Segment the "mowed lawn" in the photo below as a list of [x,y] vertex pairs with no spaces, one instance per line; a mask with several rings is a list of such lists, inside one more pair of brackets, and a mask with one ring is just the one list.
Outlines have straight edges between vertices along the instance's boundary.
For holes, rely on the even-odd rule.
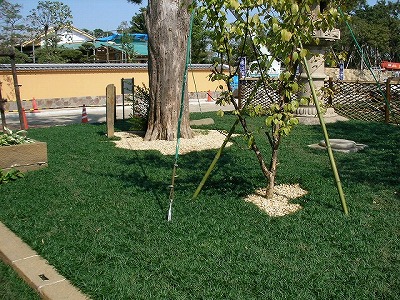
[[[343,214],[326,151],[313,150],[306,146],[322,139],[320,126],[297,126],[291,135],[284,139],[281,149],[277,183],[297,183],[310,193],[293,201],[303,206],[299,212],[283,217],[270,217],[243,198],[265,184],[257,161],[242,137],[236,137],[234,145],[226,149],[196,201],[190,199],[217,150],[194,152],[179,156],[172,221],[166,221],[174,156],[164,156],[156,151],[134,151],[116,148],[105,136],[105,124],[82,124],[29,130],[29,136],[48,143],[49,168],[28,173],[25,178],[0,186],[0,220],[45,258],[76,286],[93,299],[400,299],[400,127],[392,125],[351,121],[327,125],[331,138],[344,138],[368,145],[364,151],[348,154],[334,153],[350,212],[349,217]],[[235,116],[216,117],[215,113],[191,114],[192,119],[213,117],[216,125],[200,127],[206,129],[229,130]],[[267,141],[261,129],[256,138],[267,160],[269,152]],[[263,118],[247,120],[255,131],[263,124]]]

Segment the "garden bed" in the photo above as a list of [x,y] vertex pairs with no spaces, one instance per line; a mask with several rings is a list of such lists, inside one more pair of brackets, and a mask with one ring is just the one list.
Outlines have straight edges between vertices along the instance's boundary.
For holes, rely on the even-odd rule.
[[43,142],[33,142],[35,143],[24,144],[5,146],[0,146],[0,169],[7,171],[13,168],[23,172],[40,169],[48,166],[47,151],[47,143]]

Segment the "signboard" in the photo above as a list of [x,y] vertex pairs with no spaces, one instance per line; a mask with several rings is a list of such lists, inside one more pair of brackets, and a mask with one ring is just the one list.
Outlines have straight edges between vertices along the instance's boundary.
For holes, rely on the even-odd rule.
[[339,80],[344,80],[344,64],[342,61],[339,65]]
[[126,79],[122,78],[121,81],[121,85],[122,103],[123,115],[123,119],[125,119],[125,95],[129,95],[129,94],[133,95],[132,98],[133,98],[132,101],[134,101],[134,78]]
[[121,94],[133,94],[134,86],[134,82],[133,78],[127,79],[122,78],[121,83]]
[[246,65],[246,57],[241,57],[239,63],[239,75],[240,79],[242,79],[246,77],[247,66]]
[[236,76],[233,76],[231,84],[232,90],[233,91],[238,89],[239,85],[239,79],[238,75],[234,75]]

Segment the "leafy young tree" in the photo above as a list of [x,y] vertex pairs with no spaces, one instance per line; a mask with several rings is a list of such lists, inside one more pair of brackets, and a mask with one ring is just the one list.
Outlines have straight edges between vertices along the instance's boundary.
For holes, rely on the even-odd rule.
[[[61,28],[67,27],[72,24],[72,14],[69,6],[61,2],[55,1],[39,1],[36,9],[31,10],[30,15],[28,16],[32,29],[36,32],[37,36],[44,34],[44,42],[46,50],[50,45],[53,49],[57,47],[58,37],[58,33]],[[53,33],[50,35],[48,34],[51,29]]]
[[[22,16],[20,15],[21,5],[17,4],[13,4],[6,0],[4,1],[0,1],[0,52],[9,52],[8,48],[13,48],[22,41],[25,37],[25,27],[22,20]],[[15,49],[15,63],[23,63],[31,61],[28,56]],[[10,57],[4,56],[0,58],[0,63],[10,63]]]
[[[190,14],[189,10],[192,0],[149,0],[145,14],[146,26],[148,30],[149,38],[149,72],[150,104],[148,126],[144,140],[173,140],[177,138],[177,130],[180,107],[180,100],[182,92],[182,84],[184,75],[186,51],[190,22]],[[182,116],[181,129],[181,137],[190,139],[193,135],[189,125],[188,94],[186,89],[184,111]],[[139,3],[142,1],[136,0],[128,0],[134,3]]]
[[22,6],[18,4],[13,4],[6,0],[1,2],[0,3],[0,45],[5,46],[10,46],[14,47],[24,38],[24,34],[25,26],[22,21],[22,17],[20,13]]
[[[234,72],[225,73],[216,69],[212,76],[213,80],[224,80],[229,88],[223,92],[217,102],[224,103],[232,103],[235,107],[235,112],[248,140],[249,147],[255,154],[267,182],[267,192],[266,197],[270,198],[273,194],[278,164],[278,154],[282,139],[289,134],[298,121],[294,114],[301,100],[293,97],[302,88],[296,75],[297,68],[309,53],[305,45],[319,44],[319,40],[313,33],[320,31],[325,32],[333,29],[339,15],[335,7],[340,4],[340,0],[329,3],[325,1],[311,0],[294,1],[290,0],[271,1],[263,0],[259,1],[243,0],[198,0],[199,5],[206,14],[211,26],[214,30],[215,39],[218,43],[217,51],[221,60],[218,64],[237,65],[235,53],[243,53],[243,49],[239,49],[237,45],[246,45],[246,40],[250,39],[255,49],[266,45],[272,56],[261,56],[259,64],[262,74],[258,84],[273,87],[279,94],[279,100],[266,109],[259,106],[246,105],[241,109],[234,100],[229,80],[234,76]],[[257,144],[253,134],[247,125],[246,117],[257,115],[265,115],[266,133],[271,149],[271,155],[268,166],[263,155]],[[282,63],[285,70],[277,80],[271,81],[264,70],[268,70],[273,59],[279,59]],[[227,18],[232,12],[237,19],[232,22]],[[237,43],[240,38],[243,42]]]

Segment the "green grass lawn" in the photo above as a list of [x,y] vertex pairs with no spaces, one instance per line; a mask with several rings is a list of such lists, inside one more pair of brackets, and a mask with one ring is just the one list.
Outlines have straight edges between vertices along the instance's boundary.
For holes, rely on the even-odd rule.
[[[253,153],[246,148],[246,141],[238,137],[235,144],[226,150],[197,200],[190,199],[217,150],[180,155],[172,222],[166,222],[169,191],[174,156],[164,156],[155,151],[133,151],[117,148],[105,136],[105,124],[85,124],[29,130],[29,137],[48,143],[49,168],[29,173],[25,178],[1,186],[0,219],[4,223],[54,266],[75,285],[94,299],[393,299],[400,299],[400,128],[392,125],[351,121],[327,125],[331,138],[345,138],[369,145],[363,152],[349,154],[335,153],[337,163],[350,212],[346,218],[343,214],[326,151],[312,150],[306,146],[322,139],[320,126],[298,126],[282,144],[277,183],[300,183],[301,187],[309,191],[307,195],[294,201],[304,206],[298,213],[278,218],[271,218],[243,198],[265,183]],[[192,118],[214,117],[216,125],[203,127],[229,130],[234,116],[216,117],[215,113],[192,114]],[[260,134],[257,139],[267,158],[269,152],[266,139]],[[249,121],[254,129],[264,122],[261,118]]]
[[11,267],[3,263],[0,258],[0,300],[31,300],[40,299],[39,295],[36,294],[17,274]]

